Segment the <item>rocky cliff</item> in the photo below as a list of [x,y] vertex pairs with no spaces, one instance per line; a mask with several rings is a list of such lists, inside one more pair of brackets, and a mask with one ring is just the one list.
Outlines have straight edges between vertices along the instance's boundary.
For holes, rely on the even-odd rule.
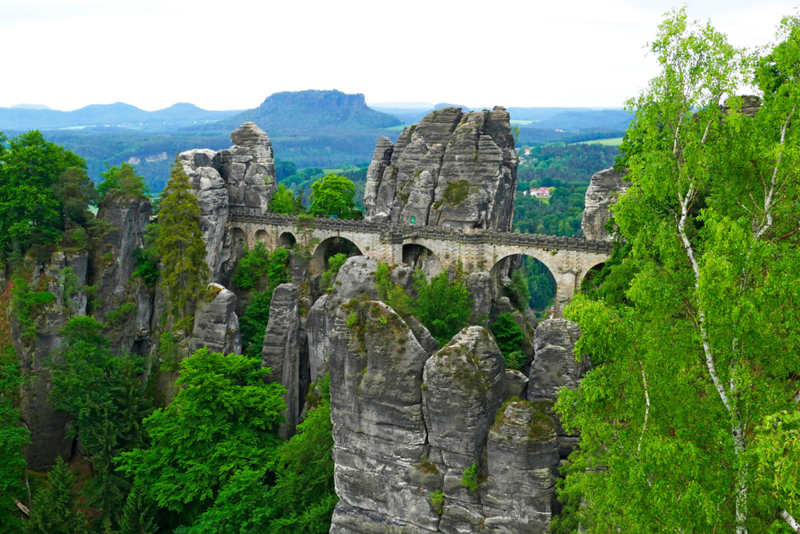
[[275,173],[273,148],[268,135],[251,122],[246,122],[231,133],[231,141],[235,144],[230,148],[216,152],[206,149],[196,149],[181,153],[179,157],[198,198],[201,210],[201,228],[207,249],[206,261],[212,272],[212,281],[224,280],[223,266],[231,257],[234,246],[233,237],[225,233],[229,207],[242,207],[255,208],[266,214],[268,205],[277,187]]
[[[556,418],[519,397],[529,379],[517,372],[506,371],[501,354],[490,332],[479,326],[466,328],[441,350],[425,329],[412,318],[403,318],[379,299],[375,285],[376,261],[354,256],[340,269],[335,289],[315,302],[308,319],[310,362],[312,377],[330,371],[336,489],[340,499],[334,515],[331,533],[434,532],[452,533],[491,532],[545,532],[557,505],[554,490],[561,442]],[[556,366],[552,361],[563,358],[559,365],[573,368],[575,360],[568,348],[559,345],[563,352],[532,359],[530,377],[548,386],[527,395],[538,400],[541,393],[549,399],[553,386],[536,370]],[[547,321],[537,328],[542,330],[541,339],[564,345],[574,342],[575,328],[565,321]],[[391,275],[400,284],[407,268],[399,265]],[[289,344],[276,343],[289,360],[295,359],[284,350]],[[475,486],[464,483],[472,472]],[[579,378],[579,369],[569,377]]]
[[581,226],[585,239],[592,240],[610,241],[613,237],[605,227],[612,215],[612,206],[625,191],[630,184],[624,181],[624,175],[611,168],[599,172],[593,175],[585,195],[585,207],[582,218]]
[[464,228],[485,228],[504,231],[511,229],[516,178],[517,157],[508,113],[502,106],[486,111],[464,113],[458,107],[446,107],[427,114],[420,122],[405,129],[395,144],[385,137],[379,139],[368,171],[364,197],[367,217],[376,220],[389,220],[396,223]]

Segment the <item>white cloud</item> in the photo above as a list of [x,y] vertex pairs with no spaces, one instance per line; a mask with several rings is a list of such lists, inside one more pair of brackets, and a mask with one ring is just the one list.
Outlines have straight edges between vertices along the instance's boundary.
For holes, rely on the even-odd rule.
[[[653,38],[662,13],[674,5],[668,1],[576,0],[568,2],[516,1],[501,3],[408,0],[400,4],[358,0],[322,1],[210,2],[76,0],[0,0],[0,41],[4,49],[4,80],[0,90],[0,106],[25,102],[46,104],[59,109],[72,109],[92,103],[126,102],[147,109],[158,109],[183,100],[211,109],[251,108],[274,91],[329,88],[365,93],[368,101],[446,101],[472,106],[619,106],[638,91],[657,70],[653,59],[645,56],[644,43]],[[794,13],[791,3],[761,2],[757,7],[743,0],[708,0],[689,3],[689,16],[709,19],[736,44],[753,46],[769,42],[782,15]]]

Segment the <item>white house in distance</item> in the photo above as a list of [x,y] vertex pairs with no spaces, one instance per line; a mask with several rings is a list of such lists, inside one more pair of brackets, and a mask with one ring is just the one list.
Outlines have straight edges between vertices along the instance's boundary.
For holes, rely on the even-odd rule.
[[530,195],[539,198],[550,198],[551,194],[548,187],[540,187],[539,188],[530,190]]

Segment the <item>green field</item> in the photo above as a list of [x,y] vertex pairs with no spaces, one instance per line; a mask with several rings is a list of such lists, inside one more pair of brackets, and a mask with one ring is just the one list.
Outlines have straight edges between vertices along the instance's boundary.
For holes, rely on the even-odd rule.
[[576,143],[571,144],[597,144],[605,146],[618,146],[622,143],[623,137],[616,137],[618,138],[600,139],[596,140],[584,141]]

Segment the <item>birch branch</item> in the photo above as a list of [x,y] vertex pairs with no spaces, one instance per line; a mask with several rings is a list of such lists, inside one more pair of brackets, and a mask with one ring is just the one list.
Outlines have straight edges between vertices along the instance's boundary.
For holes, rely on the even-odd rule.
[[800,525],[786,510],[782,510],[781,514],[782,518],[786,521],[795,532],[800,533]]
[[[699,324],[706,364],[713,383],[727,411],[732,413],[732,408],[724,387],[718,376],[714,359],[711,349],[706,324],[706,319],[702,306],[698,306],[698,310]],[[691,199],[694,194],[694,190],[691,186],[683,199],[680,199],[681,207],[681,217],[678,223],[678,229],[684,248],[692,266],[695,277],[695,289],[699,290],[699,279],[700,273],[698,264],[691,243],[688,238],[685,231],[685,225],[688,215],[688,206]]]

